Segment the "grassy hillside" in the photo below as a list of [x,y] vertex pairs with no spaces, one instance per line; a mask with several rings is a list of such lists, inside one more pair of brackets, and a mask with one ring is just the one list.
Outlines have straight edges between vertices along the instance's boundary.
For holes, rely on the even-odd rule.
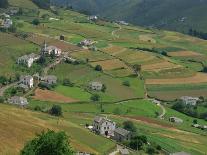
[[169,29],[172,30],[182,31],[186,31],[190,28],[197,29],[206,32],[205,28],[207,23],[205,22],[207,17],[206,11],[206,7],[207,1],[205,0],[201,1],[191,0],[173,0],[175,1],[167,0],[133,0],[129,1],[123,0],[116,0],[112,1],[108,0],[104,2],[100,0],[85,0],[87,1],[79,0],[61,0],[63,1],[52,0],[58,4],[67,4],[73,6],[74,9],[81,10],[93,14],[97,14],[107,18],[112,19],[125,20],[131,23],[138,25],[146,26],[150,26]]
[[[68,135],[71,139],[72,146],[77,150],[96,153],[97,154],[103,154],[113,148],[115,145],[114,143],[106,139],[89,132],[82,126],[79,124],[85,119],[80,120],[79,116],[75,114],[73,117],[68,119],[68,117],[59,119],[45,114],[33,112],[26,110],[6,105],[0,104],[0,124],[1,128],[0,129],[1,133],[0,138],[2,139],[0,143],[0,150],[1,154],[8,154],[17,155],[27,141],[35,136],[35,134],[39,133],[44,130],[50,129],[55,130],[65,130]],[[87,115],[87,119],[91,119],[91,117]],[[77,123],[73,123],[74,120]]]

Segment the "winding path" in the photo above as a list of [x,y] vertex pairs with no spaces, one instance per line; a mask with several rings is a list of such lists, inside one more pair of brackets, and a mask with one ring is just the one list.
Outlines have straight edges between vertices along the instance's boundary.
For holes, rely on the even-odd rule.
[[122,29],[121,25],[120,25],[116,23],[116,25],[120,28],[112,31],[112,36],[115,38],[113,39],[118,38],[119,38],[119,35],[116,35],[116,32],[120,31]]

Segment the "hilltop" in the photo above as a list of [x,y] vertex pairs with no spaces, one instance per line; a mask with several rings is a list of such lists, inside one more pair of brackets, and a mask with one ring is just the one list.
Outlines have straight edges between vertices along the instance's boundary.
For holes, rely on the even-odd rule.
[[129,0],[131,1],[123,0],[112,0],[114,1],[106,0],[105,1],[99,0],[60,0],[62,1],[52,0],[57,4],[61,5],[63,4],[67,4],[71,6],[76,10],[77,10],[91,14],[96,14],[109,19],[124,20],[128,22],[133,24],[142,26],[155,27],[163,29],[173,30],[181,32],[187,32],[191,28],[201,31],[206,32],[206,27],[207,23],[205,22],[207,17],[206,11],[207,7],[207,1],[205,0],[145,0]]

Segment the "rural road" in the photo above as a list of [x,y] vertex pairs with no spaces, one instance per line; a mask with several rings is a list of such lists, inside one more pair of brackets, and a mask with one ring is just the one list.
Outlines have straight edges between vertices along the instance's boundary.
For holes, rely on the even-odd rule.
[[6,89],[7,89],[16,85],[18,82],[14,82],[16,83],[12,83],[1,88],[0,89],[0,96],[3,96]]
[[165,113],[166,115],[166,110],[164,106],[162,104],[158,104],[158,106],[162,109],[162,113],[159,117],[160,119],[164,119]]
[[121,25],[120,25],[116,23],[116,25],[120,28],[113,31],[112,32],[112,36],[115,38],[119,38],[119,36],[115,34],[117,32],[121,30],[122,29]]

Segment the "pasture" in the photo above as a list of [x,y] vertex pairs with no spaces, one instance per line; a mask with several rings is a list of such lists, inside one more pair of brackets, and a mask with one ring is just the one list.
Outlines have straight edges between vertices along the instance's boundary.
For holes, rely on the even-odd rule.
[[31,53],[38,53],[39,49],[39,47],[31,43],[15,37],[16,36],[10,35],[12,34],[2,33],[0,32],[0,69],[0,75],[5,75],[9,77],[15,75],[15,71],[14,66],[16,62],[17,58],[23,55]]

